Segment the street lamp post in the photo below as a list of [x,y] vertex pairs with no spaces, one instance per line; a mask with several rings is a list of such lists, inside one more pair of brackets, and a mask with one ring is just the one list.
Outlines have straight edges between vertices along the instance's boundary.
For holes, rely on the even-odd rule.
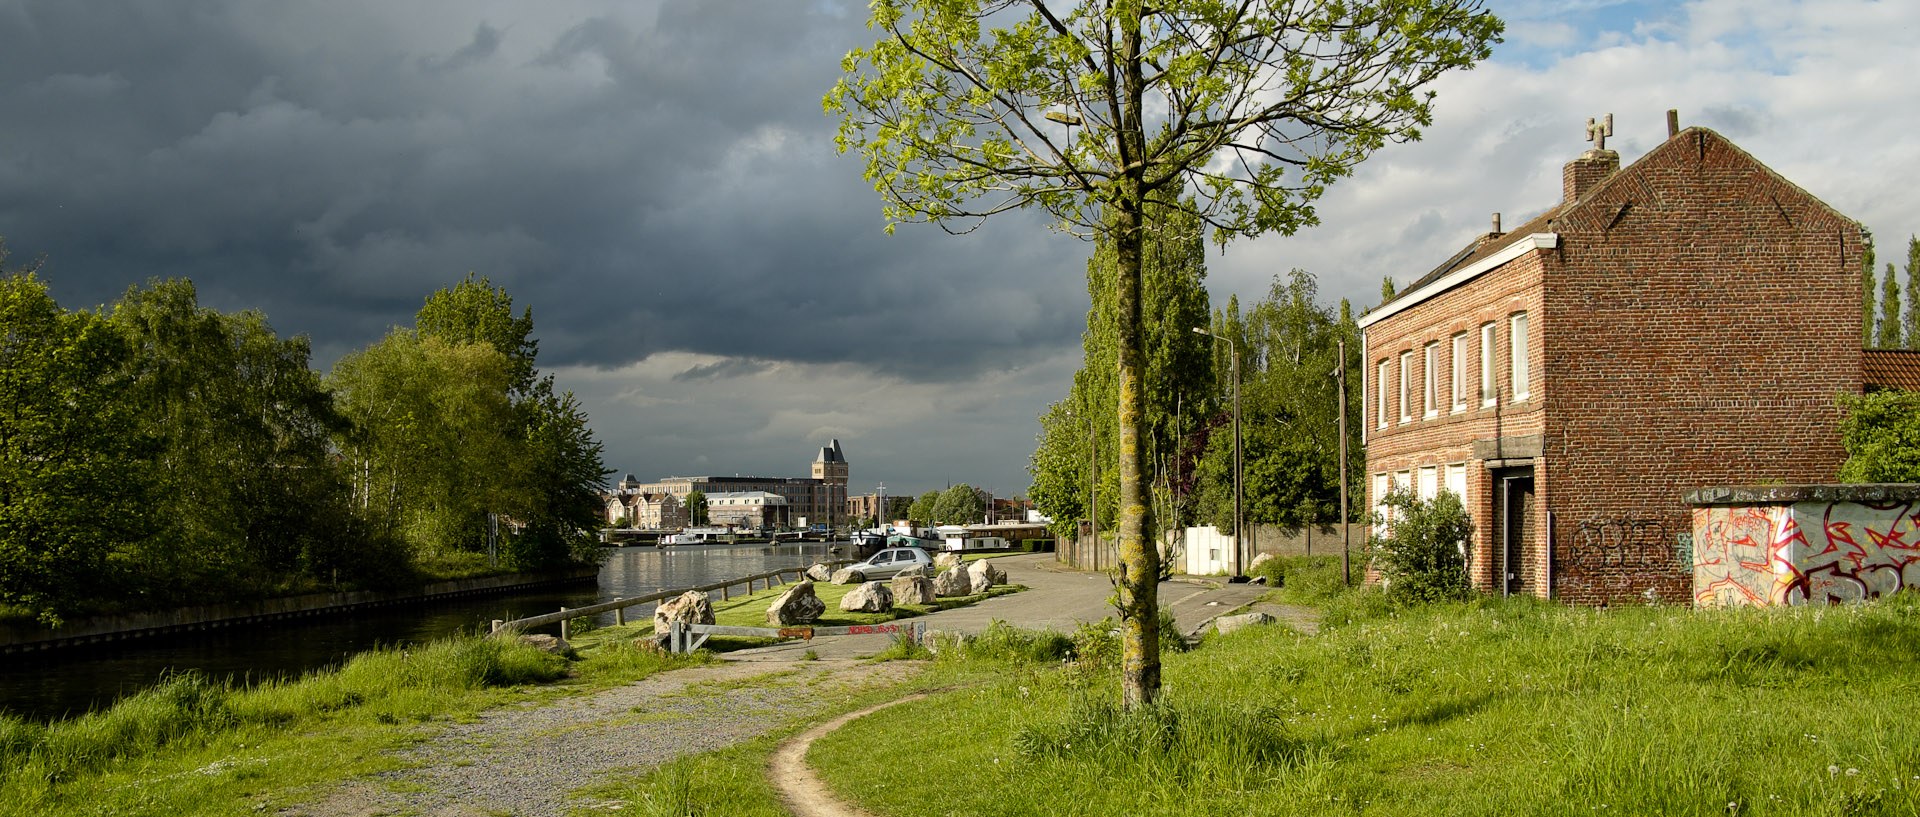
[[1341,501],[1341,519],[1343,539],[1342,567],[1344,584],[1351,585],[1350,559],[1350,534],[1347,435],[1347,398],[1345,374],[1346,362],[1343,337],[1338,343],[1339,363],[1332,374],[1337,378],[1339,396],[1338,424],[1340,461],[1339,466]]
[[1233,397],[1234,461],[1233,468],[1235,545],[1234,550],[1234,575],[1244,575],[1245,570],[1242,549],[1242,532],[1245,526],[1243,507],[1243,482],[1240,397],[1240,375],[1238,365],[1237,346],[1232,340],[1195,326],[1192,331],[1227,343],[1229,347],[1233,382]]

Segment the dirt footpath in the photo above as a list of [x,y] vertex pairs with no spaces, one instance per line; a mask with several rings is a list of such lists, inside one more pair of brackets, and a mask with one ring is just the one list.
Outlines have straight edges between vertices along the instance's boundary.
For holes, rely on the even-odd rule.
[[839,699],[838,693],[900,683],[919,671],[911,662],[872,663],[826,660],[788,663],[725,662],[669,672],[632,684],[585,695],[485,712],[475,723],[446,725],[427,742],[402,754],[413,768],[349,782],[313,802],[280,812],[289,817],[369,817],[379,815],[562,817],[574,809],[610,806],[573,793],[603,781],[608,774],[642,770],[681,756],[717,750],[791,724],[794,719],[817,720],[823,713],[814,710],[822,698]]

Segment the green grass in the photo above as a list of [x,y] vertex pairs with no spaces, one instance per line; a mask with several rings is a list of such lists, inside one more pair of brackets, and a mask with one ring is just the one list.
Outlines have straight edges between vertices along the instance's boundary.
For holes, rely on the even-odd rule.
[[[879,814],[1190,815],[1296,814],[1577,815],[1610,814],[1813,815],[1920,814],[1920,596],[1903,594],[1871,604],[1834,608],[1700,611],[1669,608],[1594,610],[1495,600],[1397,611],[1345,597],[1336,605],[1346,612],[1317,638],[1270,626],[1209,639],[1199,651],[1166,656],[1162,704],[1131,714],[1116,707],[1117,679],[1111,667],[1038,662],[999,671],[999,680],[860,719],[816,744],[810,757],[834,791]],[[911,747],[914,764],[874,764],[872,746]],[[926,780],[969,780],[926,797]]]
[[336,781],[399,767],[391,751],[430,738],[432,723],[469,718],[488,707],[537,695],[561,695],[621,683],[703,659],[671,657],[622,645],[607,645],[575,661],[495,639],[463,637],[415,647],[362,653],[337,670],[313,673],[296,680],[266,682],[241,691],[194,674],[178,674],[105,710],[44,726],[0,716],[0,815],[105,814],[242,814],[285,807]]

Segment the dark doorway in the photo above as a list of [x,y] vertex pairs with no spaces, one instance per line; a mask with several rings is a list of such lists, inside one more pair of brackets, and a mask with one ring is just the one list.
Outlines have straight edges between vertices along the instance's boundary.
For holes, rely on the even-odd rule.
[[1494,506],[1493,510],[1496,583],[1502,595],[1532,594],[1534,590],[1528,567],[1528,554],[1535,551],[1533,518],[1534,502],[1533,469],[1528,467],[1498,469],[1492,472]]

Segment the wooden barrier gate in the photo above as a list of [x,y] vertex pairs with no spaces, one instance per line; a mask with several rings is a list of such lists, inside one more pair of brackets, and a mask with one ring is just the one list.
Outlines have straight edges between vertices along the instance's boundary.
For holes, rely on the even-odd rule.
[[879,634],[909,634],[916,644],[923,642],[925,635],[925,623],[920,621],[831,627],[798,626],[781,628],[722,625],[690,624],[676,621],[671,624],[668,642],[668,652],[683,654],[699,649],[711,635],[720,635],[810,640],[816,636]]

